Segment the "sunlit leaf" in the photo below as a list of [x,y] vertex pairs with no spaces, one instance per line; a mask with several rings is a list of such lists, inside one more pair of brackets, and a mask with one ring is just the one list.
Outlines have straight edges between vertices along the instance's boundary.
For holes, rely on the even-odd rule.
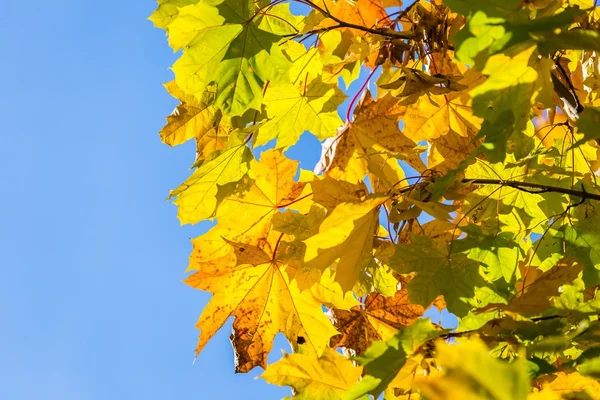
[[362,368],[353,365],[352,361],[347,359],[332,349],[327,349],[319,359],[303,354],[285,354],[283,359],[269,366],[261,377],[271,384],[292,386],[297,394],[293,398],[309,400],[315,399],[340,400],[344,398],[343,393],[349,388],[360,378]]

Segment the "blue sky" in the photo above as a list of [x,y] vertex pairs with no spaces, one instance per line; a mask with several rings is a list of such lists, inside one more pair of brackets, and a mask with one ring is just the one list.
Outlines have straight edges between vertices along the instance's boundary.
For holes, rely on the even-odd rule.
[[[0,18],[0,47],[3,52],[0,73],[3,78],[0,105],[3,143],[0,147],[0,259],[2,275],[0,287],[0,399],[70,400],[219,398],[276,399],[288,395],[290,391],[253,379],[260,371],[245,375],[233,374],[233,357],[228,338],[230,324],[212,340],[192,367],[198,331],[193,327],[209,295],[181,284],[191,246],[188,239],[202,233],[209,225],[179,227],[175,207],[164,200],[169,190],[185,179],[194,156],[193,144],[170,149],[159,141],[157,133],[175,104],[160,85],[173,77],[168,68],[175,59],[162,32],[146,20],[156,4],[149,0],[134,0],[107,2],[72,0],[5,1]],[[303,168],[312,168],[320,152],[316,140],[307,138],[287,155],[301,159]]]

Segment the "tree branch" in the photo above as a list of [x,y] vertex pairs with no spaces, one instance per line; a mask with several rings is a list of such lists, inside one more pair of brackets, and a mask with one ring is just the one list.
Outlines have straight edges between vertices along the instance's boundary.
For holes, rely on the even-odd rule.
[[415,35],[411,32],[401,32],[388,28],[370,28],[365,26],[359,25],[344,21],[332,15],[329,11],[322,8],[310,0],[297,0],[301,3],[303,3],[318,11],[326,17],[336,22],[339,25],[318,29],[300,34],[296,34],[284,35],[287,36],[297,36],[307,34],[314,34],[319,33],[333,29],[346,28],[354,29],[394,39],[412,39]]
[[[462,183],[471,183],[479,185],[496,185],[510,187],[522,191],[535,194],[540,193],[546,193],[551,192],[565,194],[580,197],[582,201],[587,199],[600,201],[600,194],[590,193],[584,190],[577,190],[534,183],[530,183],[517,181],[496,179],[462,178]],[[413,190],[417,183],[396,190],[399,193],[404,193]]]
[[[515,181],[510,180],[490,179],[472,179],[466,178],[461,181],[464,183],[470,183],[482,185],[488,184],[504,186],[510,187],[531,193],[540,193],[549,192],[560,193],[579,197],[583,199],[588,199],[600,201],[600,194],[589,193],[584,190],[577,190],[551,186],[540,184]],[[533,191],[528,189],[537,189],[537,191]]]

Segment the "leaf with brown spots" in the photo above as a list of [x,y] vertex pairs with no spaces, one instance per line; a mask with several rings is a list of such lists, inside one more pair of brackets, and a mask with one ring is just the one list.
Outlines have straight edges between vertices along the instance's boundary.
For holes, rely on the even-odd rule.
[[398,330],[411,324],[424,314],[425,310],[423,306],[409,303],[407,289],[403,289],[396,292],[395,297],[385,297],[376,293],[369,294],[364,301],[364,306],[354,307],[351,311],[336,309],[331,310],[332,318],[335,328],[342,333],[331,338],[331,347],[344,347],[354,350],[358,355],[363,354],[373,341],[390,339]]
[[400,105],[398,100],[389,95],[375,101],[367,90],[354,111],[355,119],[352,123],[346,123],[338,132],[336,137],[324,142],[323,147],[323,153],[317,169],[320,172],[327,172],[327,176],[336,179],[356,183],[363,179],[366,174],[370,174],[378,180],[378,188],[389,188],[404,180],[404,173],[398,164],[398,159],[404,160],[418,171],[425,171],[425,166],[420,157],[421,149],[417,147],[415,142],[407,138],[399,128],[399,120],[404,115],[406,107]]
[[283,234],[272,231],[262,248],[255,246],[233,242],[228,242],[235,252],[235,261],[229,264],[219,265],[209,270],[200,270],[189,276],[185,282],[192,287],[213,293],[212,297],[204,309],[197,324],[201,332],[196,352],[199,353],[210,339],[225,323],[229,317],[234,316],[232,341],[236,352],[236,372],[246,372],[259,365],[266,369],[267,356],[271,349],[275,335],[282,331],[291,342],[296,342],[299,334],[304,337],[317,354],[322,354],[328,343],[331,336],[337,333],[321,309],[322,302],[317,299],[315,294],[309,290],[301,292],[296,282],[290,279],[291,267],[277,260],[277,251]]
[[230,252],[230,248],[222,238],[232,241],[258,245],[263,241],[271,227],[271,219],[281,210],[289,209],[299,211],[308,212],[312,203],[310,199],[311,195],[310,188],[306,183],[293,181],[299,164],[284,157],[280,150],[270,150],[262,153],[260,161],[252,160],[250,166],[253,172],[253,180],[245,184],[248,188],[225,198],[221,203],[217,211],[218,224],[202,236],[192,240],[193,248],[188,271],[197,270],[203,264],[217,260]]
[[[239,373],[265,365],[276,335],[283,332],[294,352],[267,369],[263,377],[270,383],[291,386],[294,398],[324,400],[379,398],[382,393],[386,400],[424,398],[513,400],[587,397],[579,390],[591,382],[578,376],[599,377],[600,233],[600,146],[596,127],[600,114],[600,9],[592,0],[300,0],[158,0],[158,9],[150,19],[167,33],[169,45],[181,56],[172,68],[176,79],[165,86],[180,103],[161,132],[163,143],[173,146],[194,138],[197,154],[191,177],[171,193],[182,223],[210,222],[211,228],[193,241],[186,283],[213,294],[200,318],[199,352],[229,319],[234,324],[231,339]],[[320,148],[322,156],[313,171],[298,170],[299,165],[311,168]],[[449,344],[435,346],[434,337]],[[586,393],[592,399],[600,389]]]

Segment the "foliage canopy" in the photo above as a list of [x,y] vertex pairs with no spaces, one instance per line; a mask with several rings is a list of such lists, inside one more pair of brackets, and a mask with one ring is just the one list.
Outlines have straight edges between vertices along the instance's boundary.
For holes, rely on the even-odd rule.
[[[386,399],[527,399],[600,398],[600,187],[597,182],[600,131],[600,9],[593,0],[418,0],[405,5],[399,0],[162,0],[150,19],[167,33],[170,46],[181,55],[172,67],[176,78],[165,87],[180,103],[159,135],[170,147],[195,139],[197,152],[191,176],[171,193],[182,225],[216,219],[214,227],[194,240],[186,284],[214,294],[199,318],[198,353],[230,317],[234,317],[232,337],[237,372],[247,372],[258,366],[265,368],[262,378],[273,384],[290,386],[298,399],[362,399],[383,394]],[[322,141],[322,156],[314,171],[301,170],[284,152],[308,133]],[[422,316],[430,308],[446,309],[459,319],[456,329],[447,329]],[[294,350],[279,361],[266,365],[276,334],[283,333]],[[346,89],[353,81],[365,82],[357,92]],[[343,119],[337,110],[349,101],[348,112]]]

